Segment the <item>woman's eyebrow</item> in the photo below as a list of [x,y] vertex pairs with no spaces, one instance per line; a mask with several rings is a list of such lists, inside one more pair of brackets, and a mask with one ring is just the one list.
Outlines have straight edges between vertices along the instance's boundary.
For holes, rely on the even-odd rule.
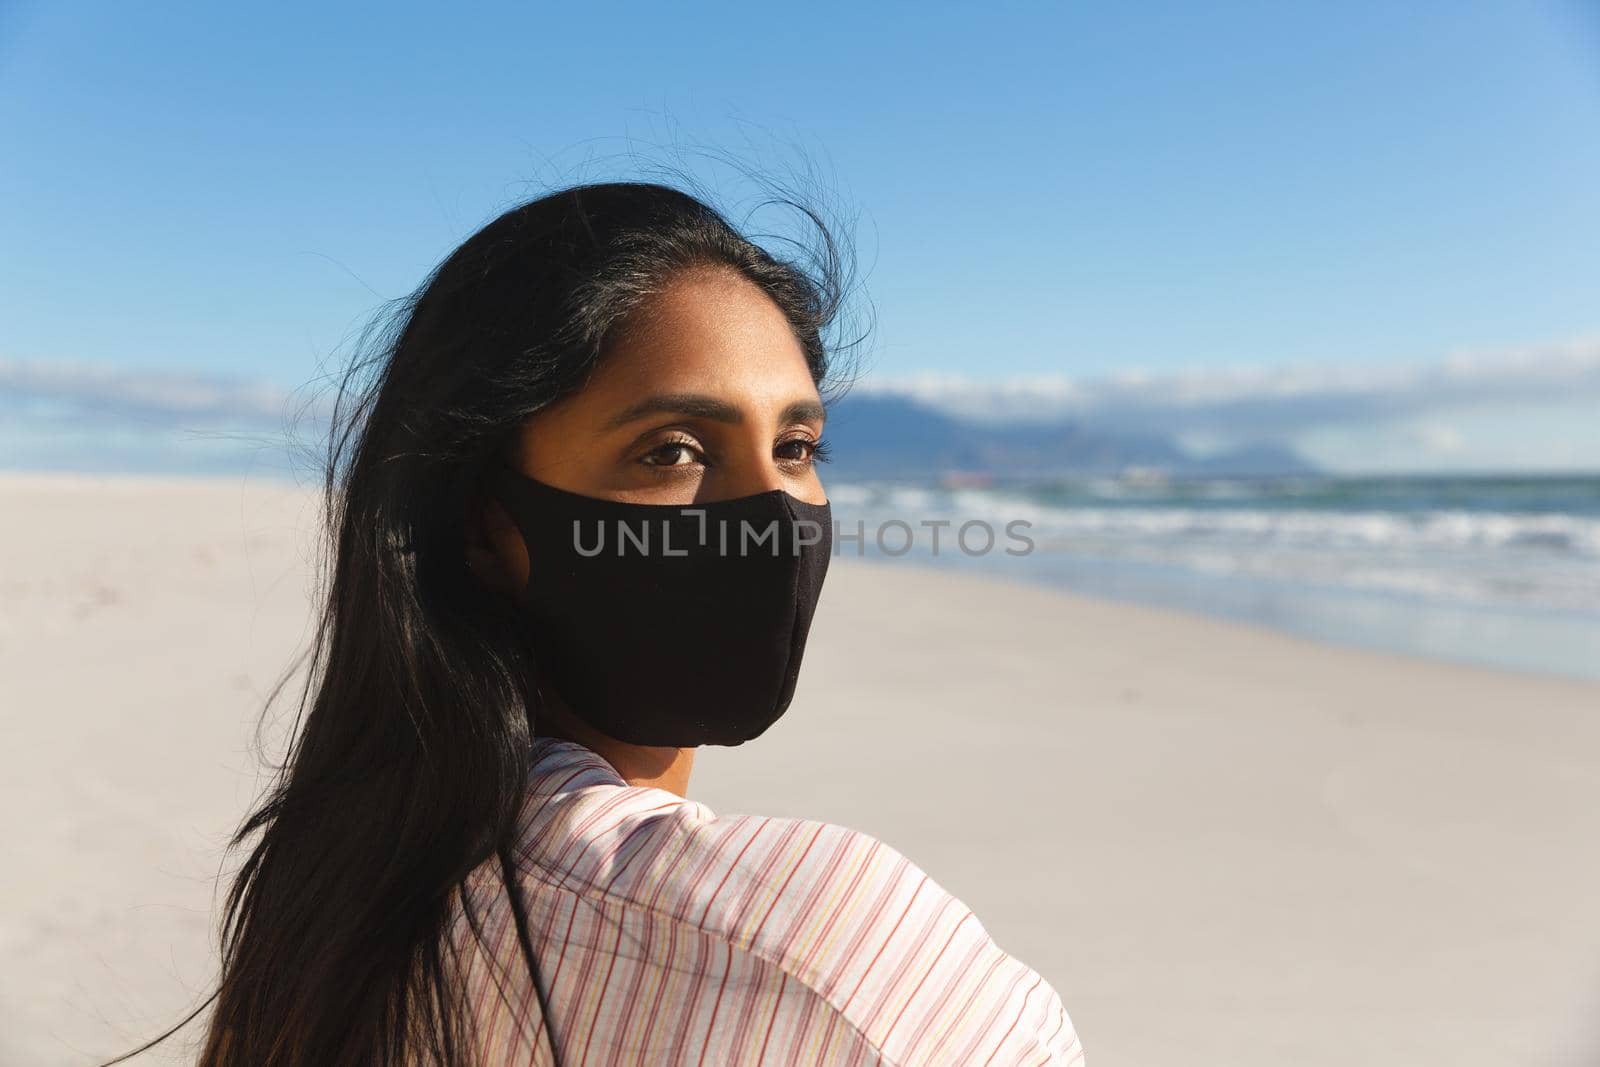
[[739,424],[742,420],[742,414],[736,406],[704,394],[658,394],[644,399],[630,406],[609,420],[608,428],[616,428],[647,415],[662,413],[684,415],[732,424]]
[[783,424],[798,422],[814,422],[821,423],[825,421],[826,416],[824,408],[818,401],[809,399],[792,403],[786,407],[780,416],[778,421]]
[[[617,428],[645,416],[655,414],[670,414],[701,418],[736,425],[743,421],[743,415],[737,406],[704,394],[660,394],[644,398],[616,415],[608,422],[608,428]],[[808,399],[793,402],[784,409],[779,418],[780,423],[811,421],[822,422],[826,417],[821,403]]]

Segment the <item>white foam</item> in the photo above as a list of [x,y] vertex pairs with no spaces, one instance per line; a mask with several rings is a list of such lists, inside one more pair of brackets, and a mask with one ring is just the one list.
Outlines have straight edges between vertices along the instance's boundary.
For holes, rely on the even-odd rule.
[[1015,491],[975,489],[912,489],[868,490],[834,486],[829,492],[845,518],[880,522],[897,519],[915,526],[923,520],[985,520],[998,528],[1017,519],[1028,521],[1038,556],[1125,560],[1183,568],[1199,574],[1253,577],[1491,605],[1549,608],[1600,613],[1600,518],[1560,513],[1492,512],[1440,509],[1411,512],[1303,508],[1046,505]]

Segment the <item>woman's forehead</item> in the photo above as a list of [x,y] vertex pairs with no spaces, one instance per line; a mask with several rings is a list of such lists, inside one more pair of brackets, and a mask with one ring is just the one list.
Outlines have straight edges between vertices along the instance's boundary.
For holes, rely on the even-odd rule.
[[698,272],[666,287],[619,328],[581,395],[598,407],[624,408],[652,395],[697,395],[721,398],[726,403],[744,406],[785,406],[817,395],[806,355],[782,311],[757,286],[731,271]]

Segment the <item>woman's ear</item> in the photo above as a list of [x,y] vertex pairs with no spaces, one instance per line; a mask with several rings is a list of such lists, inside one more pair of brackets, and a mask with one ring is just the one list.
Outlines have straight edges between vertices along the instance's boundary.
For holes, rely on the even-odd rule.
[[516,525],[497,500],[484,496],[476,496],[469,501],[466,529],[466,565],[473,576],[487,588],[500,590],[516,596],[526,587],[529,570],[526,546]]

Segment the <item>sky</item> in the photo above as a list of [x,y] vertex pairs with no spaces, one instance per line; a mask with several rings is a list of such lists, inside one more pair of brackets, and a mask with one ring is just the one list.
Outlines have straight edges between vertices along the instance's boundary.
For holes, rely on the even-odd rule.
[[1333,470],[1600,469],[1600,2],[1418,3],[587,5],[441,6],[0,4],[0,446],[42,457],[40,425],[112,420],[128,395],[169,398],[138,409],[150,418],[236,402],[245,413],[325,373],[382,301],[407,294],[461,239],[513,203],[570,181],[636,176],[659,164],[683,166],[737,208],[753,191],[706,147],[776,176],[808,180],[849,221],[873,321],[862,381],[993,416],[1148,417],[1202,450],[1248,439],[1284,440]]

